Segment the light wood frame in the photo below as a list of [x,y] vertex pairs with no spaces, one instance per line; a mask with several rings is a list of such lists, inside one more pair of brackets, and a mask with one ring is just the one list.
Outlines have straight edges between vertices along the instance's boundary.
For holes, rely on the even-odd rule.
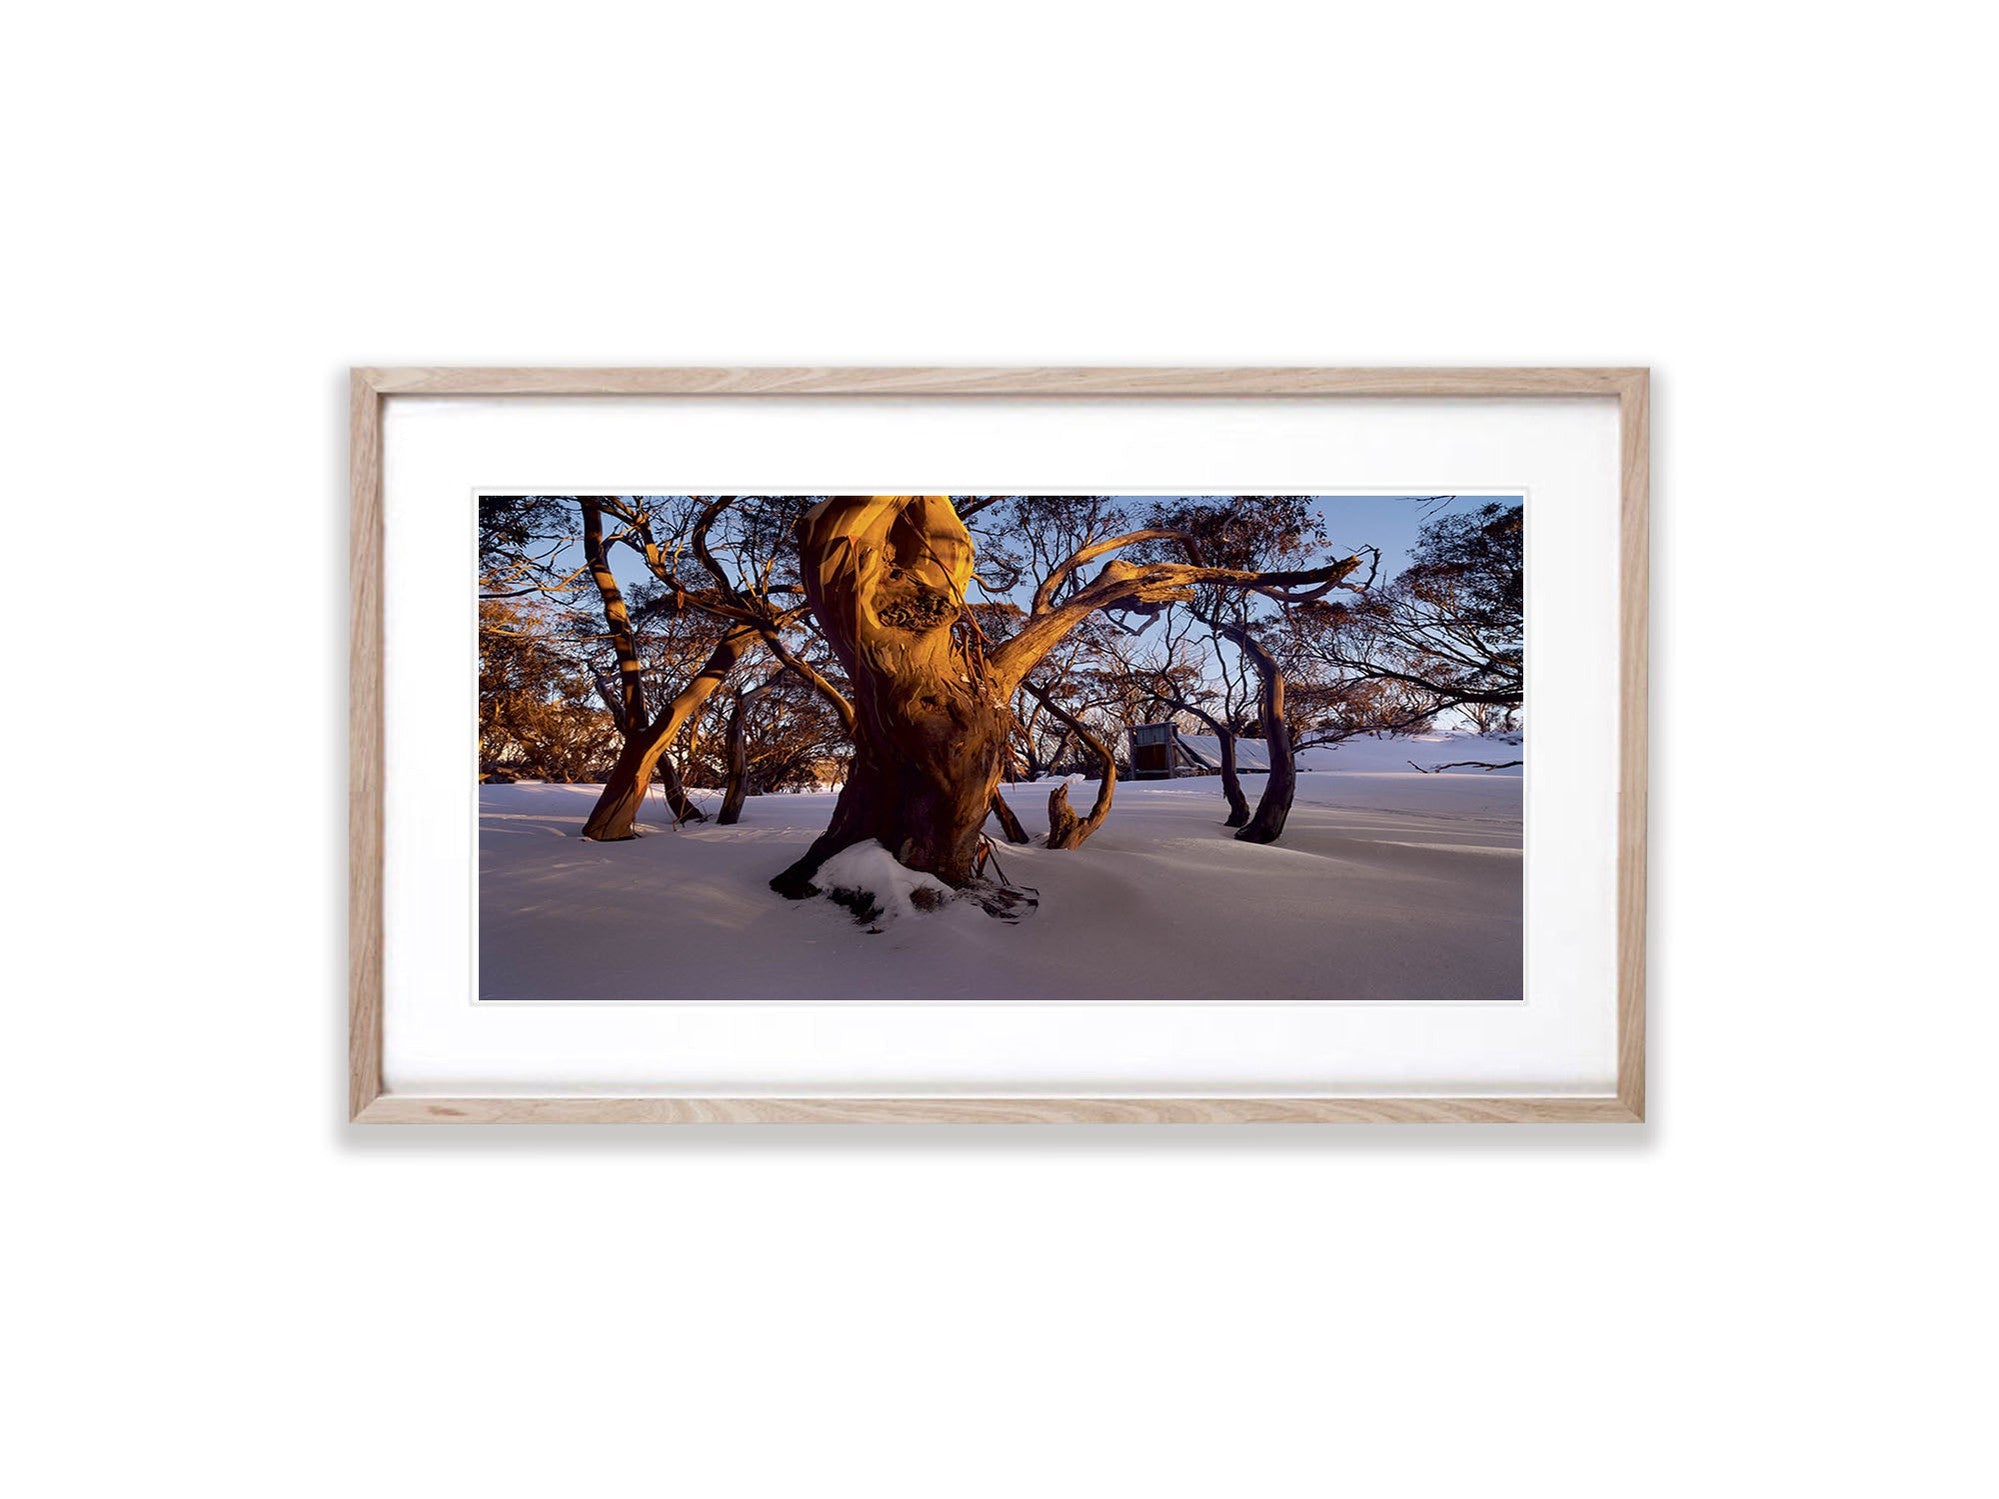
[[[1649,528],[1649,372],[1642,368],[448,368],[390,367],[351,370],[352,589],[350,734],[349,1105],[352,1120],[369,1123],[799,1123],[1641,1122],[1645,1116],[1645,967]],[[1620,674],[1617,851],[1617,1084],[1615,1096],[1589,1097],[828,1097],[401,1097],[383,1091],[383,586],[382,413],[387,397],[455,396],[888,396],[1286,398],[1616,398],[1620,417]]]

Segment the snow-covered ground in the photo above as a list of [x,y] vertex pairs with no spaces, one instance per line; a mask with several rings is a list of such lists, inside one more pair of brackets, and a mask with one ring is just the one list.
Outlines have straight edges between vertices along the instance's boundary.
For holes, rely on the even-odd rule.
[[[934,913],[895,903],[875,935],[829,900],[784,901],[766,886],[827,824],[833,792],[750,798],[739,825],[670,827],[653,800],[641,839],[601,845],[577,837],[597,788],[529,783],[481,788],[480,983],[482,997],[498,999],[725,1000],[1513,999],[1522,989],[1522,780],[1517,772],[1416,774],[1406,762],[1513,759],[1522,751],[1496,740],[1365,741],[1307,753],[1307,765],[1339,764],[1303,775],[1283,841],[1270,847],[1238,843],[1225,826],[1217,777],[1119,783],[1109,821],[1080,851],[1042,849],[1050,783],[1005,788],[1035,844],[997,848],[1006,878],[1039,890],[1040,908],[1014,925],[961,901]],[[1071,805],[1087,812],[1096,786],[1072,786]],[[1253,802],[1264,777],[1242,778]]]
[[[1451,763],[1472,762],[1499,765],[1526,759],[1523,734],[1483,737],[1465,733],[1435,733],[1417,736],[1363,735],[1338,745],[1316,747],[1300,752],[1297,758],[1301,768],[1314,770],[1410,773],[1412,764],[1427,770]],[[1503,769],[1469,774],[1522,776],[1519,764]]]

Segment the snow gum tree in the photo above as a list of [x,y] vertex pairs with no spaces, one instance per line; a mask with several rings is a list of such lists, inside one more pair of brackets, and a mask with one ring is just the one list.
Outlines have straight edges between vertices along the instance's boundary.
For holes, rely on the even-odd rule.
[[842,496],[825,499],[804,517],[799,538],[801,576],[812,611],[852,685],[854,754],[830,824],[800,860],[773,880],[773,888],[793,897],[816,893],[810,877],[833,853],[876,839],[901,863],[963,888],[976,873],[979,831],[991,805],[1011,725],[1008,684],[1002,691],[976,630],[968,628],[965,592],[973,574],[973,545],[949,498],[942,496]]
[[[760,496],[482,496],[480,508],[481,605],[490,609],[532,598],[566,612],[581,671],[602,701],[604,719],[620,744],[581,834],[597,841],[632,839],[651,781],[660,779],[677,822],[705,817],[685,795],[670,749],[684,736],[691,756],[697,716],[738,674],[766,658],[822,699],[845,733],[852,712],[838,689],[810,660],[811,627],[797,582],[778,576],[780,558],[789,559],[795,520],[808,502],[802,497]],[[615,557],[644,569],[629,597],[613,564]]]
[[[877,839],[900,863],[961,889],[979,885],[980,836],[1005,761],[1014,694],[1041,660],[1099,611],[1150,613],[1206,588],[1249,591],[1283,603],[1322,597],[1358,567],[1358,557],[1302,571],[1273,571],[1165,560],[1131,563],[1111,555],[1136,544],[1189,541],[1177,528],[1151,527],[1089,543],[1047,569],[1016,632],[1002,642],[988,642],[965,598],[976,567],[973,539],[948,496],[828,496],[806,513],[797,531],[800,578],[812,612],[852,686],[854,755],[829,826],[798,861],[771,881],[774,889],[793,898],[816,893],[813,877],[827,858],[858,843]],[[1110,558],[1089,582],[1076,583],[1080,568]]]
[[[651,779],[665,752],[691,716],[730,678],[743,658],[762,639],[758,628],[748,621],[723,621],[706,660],[656,711],[648,712],[639,646],[629,610],[610,565],[604,530],[605,512],[618,498],[586,496],[580,498],[586,564],[601,598],[607,632],[619,672],[619,687],[607,696],[624,743],[581,835],[604,842],[631,838]],[[675,779],[668,787],[668,798],[677,819],[700,818]]]
[[[1161,636],[1151,654],[1124,661],[1121,674],[1135,700],[1133,707],[1154,713],[1164,710],[1193,719],[1216,737],[1221,787],[1226,808],[1224,826],[1239,828],[1250,822],[1252,811],[1239,779],[1237,739],[1255,728],[1258,700],[1255,671],[1238,654],[1233,657],[1218,647],[1209,628],[1182,605],[1164,611]],[[1210,639],[1194,639],[1194,626],[1209,631]]]
[[[626,686],[626,744],[582,833],[602,842],[629,838],[648,783],[668,747],[692,718],[759,648],[822,698],[844,727],[852,723],[852,708],[836,685],[786,642],[786,633],[802,625],[805,605],[790,599],[799,592],[797,584],[775,577],[780,552],[789,547],[796,502],[787,497],[669,497],[665,510],[639,496],[581,497],[585,555],[602,601],[604,616]],[[610,571],[601,528],[606,517],[620,524],[619,539],[642,561],[660,589],[653,606],[664,613],[705,619],[716,633],[708,656],[659,709],[646,717],[626,660],[637,651],[630,620]],[[691,805],[668,784],[677,817],[692,813]]]
[[[1286,710],[1285,678],[1282,665],[1261,638],[1266,623],[1253,593],[1222,584],[1195,589],[1190,608],[1218,641],[1226,640],[1253,668],[1257,681],[1257,707],[1268,763],[1264,789],[1254,811],[1238,824],[1240,788],[1230,797],[1231,822],[1240,841],[1271,844],[1282,834],[1295,795],[1296,769]],[[1185,555],[1253,571],[1324,548],[1324,529],[1306,496],[1232,496],[1225,502],[1199,502],[1153,507],[1151,524],[1171,531]],[[1233,734],[1220,729],[1225,755],[1233,757]]]

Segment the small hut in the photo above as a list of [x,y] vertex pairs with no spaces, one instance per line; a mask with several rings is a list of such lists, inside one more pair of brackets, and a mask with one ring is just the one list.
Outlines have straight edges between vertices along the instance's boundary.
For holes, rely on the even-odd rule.
[[[1151,779],[1218,774],[1221,768],[1221,742],[1219,736],[1186,734],[1179,731],[1170,721],[1133,726],[1128,732],[1132,779]],[[1266,741],[1238,737],[1235,742],[1236,766],[1240,773],[1262,773],[1270,770]]]

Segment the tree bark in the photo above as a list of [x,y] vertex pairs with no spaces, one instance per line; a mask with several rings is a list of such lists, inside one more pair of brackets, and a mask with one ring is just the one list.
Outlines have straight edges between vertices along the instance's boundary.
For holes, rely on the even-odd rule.
[[1003,762],[1011,719],[1008,695],[991,681],[980,640],[964,606],[964,589],[972,574],[973,544],[946,497],[938,496],[834,496],[813,507],[800,528],[800,564],[807,598],[852,686],[855,753],[828,827],[797,862],[773,879],[773,889],[797,899],[817,892],[812,877],[832,854],[872,838],[898,861],[961,889],[975,882],[982,829]]
[[1259,712],[1270,764],[1266,785],[1251,819],[1234,834],[1238,840],[1266,844],[1275,842],[1284,829],[1295,794],[1296,774],[1289,730],[1284,717],[1284,678],[1280,664],[1245,628],[1224,625],[1222,631],[1244,651],[1257,668],[1259,683]]
[[601,497],[583,496],[578,498],[583,522],[586,562],[600,597],[608,634],[619,669],[620,685],[613,716],[628,739],[646,722],[641,663],[629,612],[609,563],[603,528],[603,503]]
[[734,825],[738,820],[747,791],[746,760],[743,725],[744,695],[738,691],[733,704],[725,741],[727,768],[724,796],[716,818],[718,826]]
[[[615,693],[600,672],[592,671],[593,680],[624,740],[624,748],[584,835],[603,838],[630,838],[655,764],[659,767],[662,789],[672,815],[679,822],[705,820],[705,814],[688,799],[676,767],[655,752],[648,761],[643,748],[648,728],[640,655],[629,611],[609,563],[603,525],[606,497],[583,496],[578,499],[583,521],[585,561],[601,600],[607,631],[620,673]],[[617,804],[604,818],[602,827],[623,830],[592,833],[589,826],[598,823],[613,786],[618,787]]]
[[1220,772],[1223,792],[1228,811],[1224,826],[1240,828],[1250,821],[1251,810],[1240,782],[1236,748],[1237,736],[1232,728],[1210,718],[1209,723],[1216,731],[1219,746]]
[[596,841],[617,841],[635,836],[634,826],[653,773],[665,750],[692,714],[733,673],[741,658],[760,638],[757,629],[746,624],[731,629],[714,648],[702,669],[642,733],[629,737],[581,834]]
[[747,693],[738,691],[734,700],[726,733],[727,778],[723,801],[716,818],[718,826],[733,825],[738,821],[747,792],[748,775],[744,720],[746,706],[768,689],[769,682]]
[[657,762],[656,773],[661,783],[662,794],[676,823],[707,821],[707,814],[691,801],[685,790],[682,777],[671,756],[662,755]]
[[1079,819],[1069,805],[1066,780],[1052,791],[1049,800],[1049,831],[1046,847],[1058,850],[1078,848],[1101,826],[1111,808],[1116,780],[1116,763],[1112,750],[1080,720],[1029,681],[1022,685],[1088,747],[1100,763],[1102,774],[1097,796],[1089,816]]
[[1024,845],[1031,841],[1029,836],[1008,803],[996,787],[992,797],[991,812],[1000,824],[1005,837],[1011,843]]

